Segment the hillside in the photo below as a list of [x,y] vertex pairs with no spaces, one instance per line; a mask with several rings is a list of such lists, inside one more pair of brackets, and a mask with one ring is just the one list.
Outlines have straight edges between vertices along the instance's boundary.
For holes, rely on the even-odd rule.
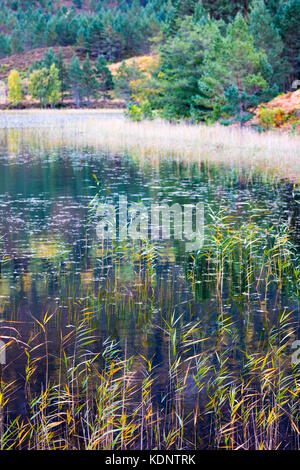
[[[82,64],[84,60],[84,54],[79,54],[75,47],[71,46],[65,47],[39,48],[23,53],[0,59],[0,105],[3,110],[7,105],[7,81],[9,73],[14,69],[17,69],[26,83],[28,78],[31,66],[36,62],[42,61],[46,53],[51,49],[56,56],[61,51],[65,65],[68,66],[72,57],[76,55]],[[158,55],[146,55],[142,56],[137,56],[107,65],[113,76],[116,76],[118,70],[123,63],[129,66],[135,63],[142,72],[149,76],[153,66],[157,64],[158,59]],[[108,102],[95,101],[90,103],[90,107],[113,107],[122,108],[126,105],[124,99],[118,99],[112,94],[113,99]],[[36,106],[37,103],[28,96],[25,96],[19,106],[29,108]],[[74,102],[68,95],[64,101],[64,105],[73,106]]]
[[[131,118],[139,120],[159,115],[168,120],[188,119],[192,122],[220,122],[226,125],[244,125],[251,119],[254,107],[279,93],[287,93],[291,88],[292,82],[300,77],[300,44],[299,40],[300,0],[272,0],[272,4],[264,0],[208,2],[207,0],[107,0],[2,0],[0,4],[0,74],[1,102],[16,106],[24,100],[52,106],[71,99],[79,106],[94,100],[118,97],[131,108]],[[297,109],[288,110],[284,107],[291,97],[280,98],[271,105],[262,105],[255,110],[255,118],[250,122],[266,128],[297,126]],[[7,79],[12,69],[16,69],[9,84]],[[117,72],[123,62],[127,65]],[[34,68],[34,72],[29,79],[29,74]],[[49,76],[53,63],[54,68]]]
[[[65,63],[68,64],[73,55],[78,55],[82,62],[84,56],[81,52],[81,55],[74,46],[68,46],[62,47],[56,46],[51,48],[38,48],[19,54],[14,55],[0,59],[0,80],[5,80],[12,69],[16,69],[20,72],[27,73],[34,62],[41,61],[43,58],[46,52],[52,49],[54,54],[56,55],[61,51]],[[148,72],[158,59],[158,55],[151,55],[135,56],[125,60],[116,62],[109,65],[109,68],[114,76],[123,62],[127,65],[131,65],[135,62],[139,67],[142,72]]]
[[141,71],[147,73],[149,73],[152,68],[157,64],[159,55],[155,54],[150,54],[152,55],[137,56],[114,63],[109,65],[109,68],[112,74],[115,75],[117,71],[124,61],[127,66],[133,65],[131,64],[136,63]]
[[69,8],[67,9],[71,9],[73,7],[77,9],[75,10],[79,13],[83,11],[87,12],[91,11],[90,6],[90,1],[88,0],[82,0],[82,4],[81,8],[76,7],[76,4],[74,4],[73,0],[62,0],[60,1],[56,1],[55,3],[55,7],[58,8],[60,7],[58,6]]
[[46,47],[71,46],[94,58],[101,54],[105,56],[108,62],[116,62],[129,57],[150,53],[152,39],[161,31],[169,6],[163,2],[157,4],[156,0],[143,1],[91,0],[43,0],[39,2],[35,0],[18,1],[14,0],[3,0],[0,4],[0,59],[33,50]]
[[300,130],[300,89],[293,92],[289,92],[285,94],[281,94],[269,102],[260,104],[254,111],[255,115],[250,122],[250,124],[259,125],[266,128],[272,128],[289,129],[293,127],[296,130]]
[[[50,48],[38,48],[19,54],[17,54],[0,59],[0,80],[6,79],[12,69],[16,69],[20,72],[28,72],[33,63],[37,61],[41,61],[46,53]],[[61,50],[64,60],[68,63],[73,55],[75,54],[76,50],[75,46],[70,46],[62,47],[56,46],[52,48],[54,54],[58,54]]]

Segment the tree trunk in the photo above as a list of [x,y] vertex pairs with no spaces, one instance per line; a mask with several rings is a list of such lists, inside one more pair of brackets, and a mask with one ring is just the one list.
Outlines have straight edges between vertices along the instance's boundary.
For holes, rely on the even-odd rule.
[[78,91],[76,90],[74,94],[75,104],[78,109],[80,106],[80,100]]
[[244,110],[243,102],[241,100],[240,105],[240,126],[243,127],[244,127],[244,122],[242,118],[243,118],[243,114]]

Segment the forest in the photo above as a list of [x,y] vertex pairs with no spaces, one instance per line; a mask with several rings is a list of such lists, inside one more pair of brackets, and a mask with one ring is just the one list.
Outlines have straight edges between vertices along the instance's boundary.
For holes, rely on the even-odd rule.
[[[39,1],[2,1],[0,11],[0,59],[45,47],[43,60],[35,61],[27,71],[12,70],[12,75],[8,79],[8,99],[15,106],[22,100],[22,94],[27,94],[40,102],[42,106],[55,106],[70,95],[78,107],[85,101],[89,105],[91,100],[121,98],[126,103],[129,115],[134,121],[158,116],[171,120],[184,118],[196,122],[244,123],[251,119],[253,108],[260,103],[268,101],[281,93],[293,90],[293,85],[300,78],[300,0],[205,1],[199,0],[183,0],[116,1],[102,0],[58,2],[50,0]],[[124,61],[113,77],[108,66],[113,63],[149,54],[149,70],[141,70],[137,60],[128,65]],[[74,48],[71,60],[65,61],[62,50],[70,46]],[[274,120],[274,116],[268,114],[262,118],[266,122]],[[53,49],[60,46],[61,51],[55,55]],[[5,62],[0,68],[5,72]]]

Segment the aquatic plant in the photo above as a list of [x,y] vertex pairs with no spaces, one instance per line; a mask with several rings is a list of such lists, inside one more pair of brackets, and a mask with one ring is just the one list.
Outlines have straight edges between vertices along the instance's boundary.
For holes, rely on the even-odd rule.
[[[133,254],[130,244],[112,245],[105,255],[113,270],[114,290],[107,291],[96,303],[88,300],[75,312],[75,300],[70,312],[70,323],[64,329],[54,314],[46,313],[41,321],[33,317],[27,341],[19,339],[18,322],[8,321],[1,323],[1,337],[6,338],[8,354],[11,348],[26,357],[24,372],[24,401],[21,410],[12,412],[19,382],[11,376],[12,366],[10,362],[1,367],[0,397],[1,413],[0,440],[2,449],[193,449],[210,448],[233,449],[260,449],[299,448],[299,365],[291,363],[291,346],[298,333],[298,325],[292,311],[284,306],[283,299],[287,292],[291,298],[298,299],[299,268],[288,226],[264,228],[253,221],[239,226],[222,213],[212,213],[205,246],[188,264],[186,274],[197,298],[197,281],[209,275],[211,295],[216,297],[215,310],[210,317],[194,318],[191,310],[190,320],[172,303],[173,287],[158,297],[154,275],[158,254],[152,247],[141,242],[139,251],[135,245],[132,262],[135,267],[134,296],[123,297],[118,272]],[[98,308],[104,308],[106,318],[111,318],[113,311],[135,311],[140,321],[166,344],[162,358],[148,351],[128,355],[127,342],[99,338]],[[57,333],[56,348],[50,347],[49,332],[54,322]],[[240,310],[228,310],[228,289]],[[275,301],[270,305],[268,291],[271,287],[276,290]],[[147,314],[140,306],[145,300],[151,307]],[[104,270],[106,259],[101,257]],[[189,308],[194,309],[193,302],[189,302]],[[12,363],[14,355],[7,354]],[[10,334],[3,334],[7,327]]]

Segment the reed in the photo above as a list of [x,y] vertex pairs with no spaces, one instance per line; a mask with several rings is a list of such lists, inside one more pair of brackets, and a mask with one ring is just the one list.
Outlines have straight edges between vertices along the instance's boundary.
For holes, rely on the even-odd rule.
[[[55,111],[25,112],[27,120],[23,121],[23,114],[11,112],[1,114],[0,125],[3,141],[7,140],[11,150],[17,152],[18,142],[42,149],[59,147],[67,145],[77,147],[95,147],[111,153],[129,153],[141,161],[148,161],[155,164],[162,159],[173,158],[187,162],[200,162],[221,163],[229,167],[233,166],[238,169],[246,168],[250,173],[258,170],[265,174],[270,173],[275,177],[284,177],[298,183],[300,177],[298,161],[300,157],[300,136],[277,132],[267,132],[260,134],[250,128],[226,127],[218,125],[192,125],[183,123],[173,124],[159,120],[134,123],[113,115],[115,111],[105,114],[98,111],[78,111],[72,110],[71,114],[64,111]],[[5,127],[11,128],[5,133]]]
[[[284,299],[287,294],[290,300],[298,301],[300,262],[296,254],[291,227],[285,224],[266,228],[253,221],[239,226],[222,213],[212,213],[203,248],[197,255],[189,258],[186,265],[186,277],[194,293],[189,322],[174,298],[174,285],[157,291],[156,266],[159,255],[158,247],[142,240],[138,245],[112,243],[101,256],[103,273],[107,264],[112,267],[109,287],[97,301],[88,298],[75,309],[76,299],[70,307],[69,323],[64,329],[57,320],[56,313],[46,313],[41,321],[33,318],[29,338],[21,342],[16,322],[1,322],[1,336],[6,338],[8,353],[12,347],[26,358],[24,369],[24,411],[13,411],[19,384],[11,375],[13,363],[1,367],[0,396],[0,435],[1,449],[125,449],[299,449],[299,373],[299,366],[291,363],[291,343],[297,336],[298,324],[292,310],[285,307]],[[116,313],[127,322],[129,313],[136,315],[139,323],[159,337],[165,345],[163,358],[159,359],[149,350],[129,355],[126,341],[121,343],[112,338],[103,339],[98,330],[99,307],[110,322]],[[193,318],[195,302],[200,298],[199,282],[208,284],[215,301],[211,317]],[[121,268],[131,260],[135,270],[131,296],[123,297],[119,279]],[[49,339],[54,325],[57,332],[57,343],[53,348]],[[146,298],[151,310],[145,312],[141,307]],[[229,299],[233,299],[236,306],[232,311],[228,306]]]

